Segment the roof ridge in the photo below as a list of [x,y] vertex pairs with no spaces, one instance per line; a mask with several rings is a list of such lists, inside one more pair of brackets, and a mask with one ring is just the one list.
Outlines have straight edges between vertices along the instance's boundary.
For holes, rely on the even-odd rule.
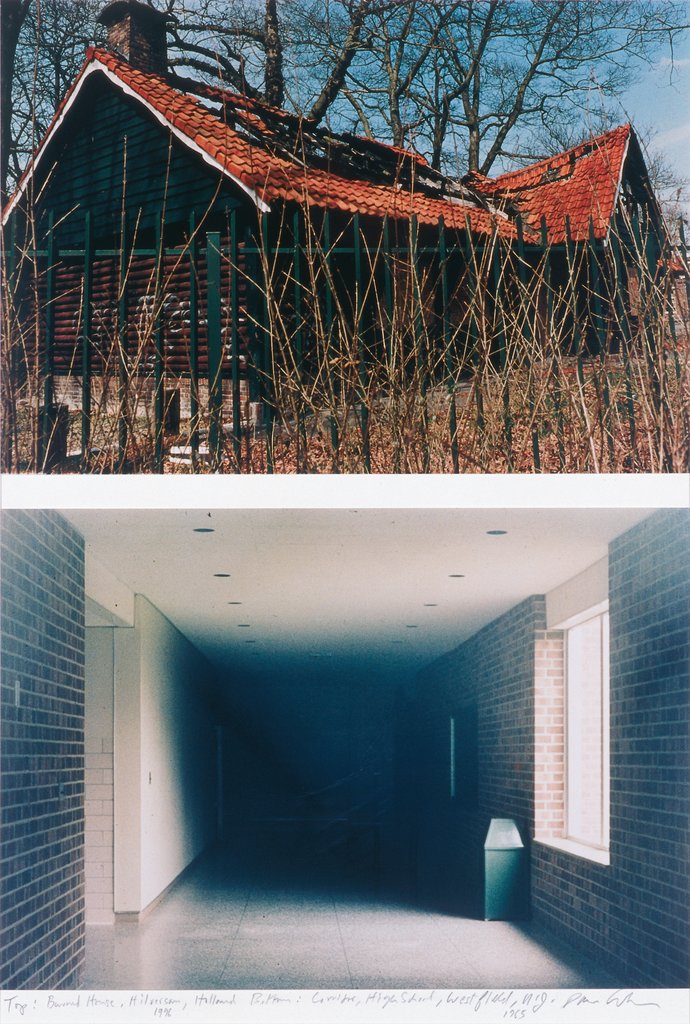
[[[273,202],[292,201],[324,209],[339,209],[349,214],[406,219],[416,215],[420,224],[437,225],[442,217],[448,229],[464,230],[469,219],[470,231],[487,234],[497,231],[503,236],[515,238],[518,230],[512,213],[496,207],[492,191],[474,182],[468,185],[432,169],[418,153],[348,133],[332,133],[277,107],[218,86],[192,80],[193,92],[172,76],[138,69],[107,48],[93,46],[87,49],[85,62],[68,91],[8,207],[6,216],[25,192],[29,181],[92,74],[102,75],[125,94],[143,106],[167,130],[205,162],[240,188],[265,213]],[[305,135],[294,137],[290,126],[303,123]],[[536,237],[532,224],[524,227]]]
[[580,158],[596,150],[607,148],[608,143],[623,136],[627,136],[632,133],[633,129],[631,122],[623,124],[577,144],[565,150],[520,168],[505,172],[487,180],[495,184],[506,181],[511,178],[518,177],[556,165],[560,165],[567,160]]

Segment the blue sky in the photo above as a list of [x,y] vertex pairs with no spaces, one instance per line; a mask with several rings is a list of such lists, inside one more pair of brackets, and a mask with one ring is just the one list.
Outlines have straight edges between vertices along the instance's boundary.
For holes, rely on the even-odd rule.
[[[656,62],[636,85],[621,97],[621,121],[632,120],[643,140],[647,137],[653,150],[660,150],[679,176],[690,178],[690,32],[675,50],[675,60],[673,70],[668,58]],[[690,195],[686,195],[686,216],[690,216]],[[690,185],[685,192],[690,193]]]

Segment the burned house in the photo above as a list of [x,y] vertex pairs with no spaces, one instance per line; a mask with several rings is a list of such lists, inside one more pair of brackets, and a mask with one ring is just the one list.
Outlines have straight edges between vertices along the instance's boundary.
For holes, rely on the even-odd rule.
[[[539,275],[538,302],[525,332],[576,353],[601,353],[621,345],[629,287],[641,255],[655,274],[661,250],[662,226],[634,131],[629,124],[531,167],[489,179],[473,173],[458,181],[432,169],[421,155],[350,134],[338,134],[224,88],[166,74],[166,16],[131,0],[114,0],[100,16],[108,31],[108,48],[92,48],[4,213],[7,279],[18,340],[10,356],[10,377],[20,382],[33,372],[51,433],[56,404],[80,410],[82,458],[91,445],[92,403],[106,401],[119,411],[118,442],[122,457],[140,407],[131,407],[130,381],[146,381],[143,402],[154,425],[156,462],[160,466],[164,435],[179,433],[179,396],[194,448],[204,426],[212,451],[222,445],[224,421],[237,443],[244,424],[262,419],[269,426],[278,414],[281,380],[287,372],[323,387],[322,405],[365,404],[363,383],[378,365],[421,380],[422,389],[445,380],[456,385],[478,354],[501,367],[505,357],[505,329],[496,311],[503,301],[521,307],[514,289],[529,289]],[[553,311],[559,295],[575,282],[578,298]],[[477,293],[482,295],[480,314],[470,308]],[[554,321],[560,323],[557,340],[550,340]]]

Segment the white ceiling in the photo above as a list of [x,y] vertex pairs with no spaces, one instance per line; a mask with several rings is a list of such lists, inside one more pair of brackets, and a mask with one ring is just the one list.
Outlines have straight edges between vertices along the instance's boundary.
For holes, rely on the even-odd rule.
[[[399,675],[402,666],[412,672],[452,648],[526,596],[547,592],[605,556],[609,541],[649,514],[649,509],[407,509],[262,509],[228,510],[74,510],[63,513],[85,537],[98,561],[135,592],[143,593],[215,664],[237,677],[248,672],[267,675],[278,670],[324,672],[332,667],[377,665],[377,673]],[[487,530],[507,530],[504,536],[489,536]],[[196,533],[201,526],[215,532]]]

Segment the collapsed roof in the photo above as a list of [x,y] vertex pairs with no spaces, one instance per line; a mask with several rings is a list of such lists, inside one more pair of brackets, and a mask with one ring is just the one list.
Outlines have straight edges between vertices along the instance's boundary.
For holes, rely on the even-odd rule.
[[514,204],[523,214],[528,225],[535,231],[541,231],[542,221],[546,225],[547,241],[551,244],[560,244],[566,240],[566,218],[573,241],[586,241],[592,230],[596,239],[606,238],[622,192],[630,187],[623,176],[630,154],[635,158],[638,170],[638,199],[652,197],[640,148],[631,124],[625,124],[551,157],[529,166],[502,174],[492,179],[477,175],[468,175],[464,180],[481,190],[495,201]]
[[262,212],[268,212],[276,202],[286,201],[367,216],[408,219],[415,215],[420,224],[437,225],[441,221],[451,229],[516,238],[518,214],[522,217],[526,239],[539,242],[544,218],[549,243],[564,242],[568,216],[573,240],[587,239],[591,220],[597,240],[606,238],[621,191],[625,164],[632,144],[641,159],[632,127],[627,124],[539,163],[492,178],[472,173],[459,180],[435,171],[420,154],[348,133],[335,133],[297,116],[226,89],[183,78],[144,71],[106,49],[89,48],[84,65],[59,108],[5,212],[5,220],[25,190],[49,144],[60,130],[77,98],[93,75],[104,76],[113,86],[145,108],[166,130],[246,193]]

